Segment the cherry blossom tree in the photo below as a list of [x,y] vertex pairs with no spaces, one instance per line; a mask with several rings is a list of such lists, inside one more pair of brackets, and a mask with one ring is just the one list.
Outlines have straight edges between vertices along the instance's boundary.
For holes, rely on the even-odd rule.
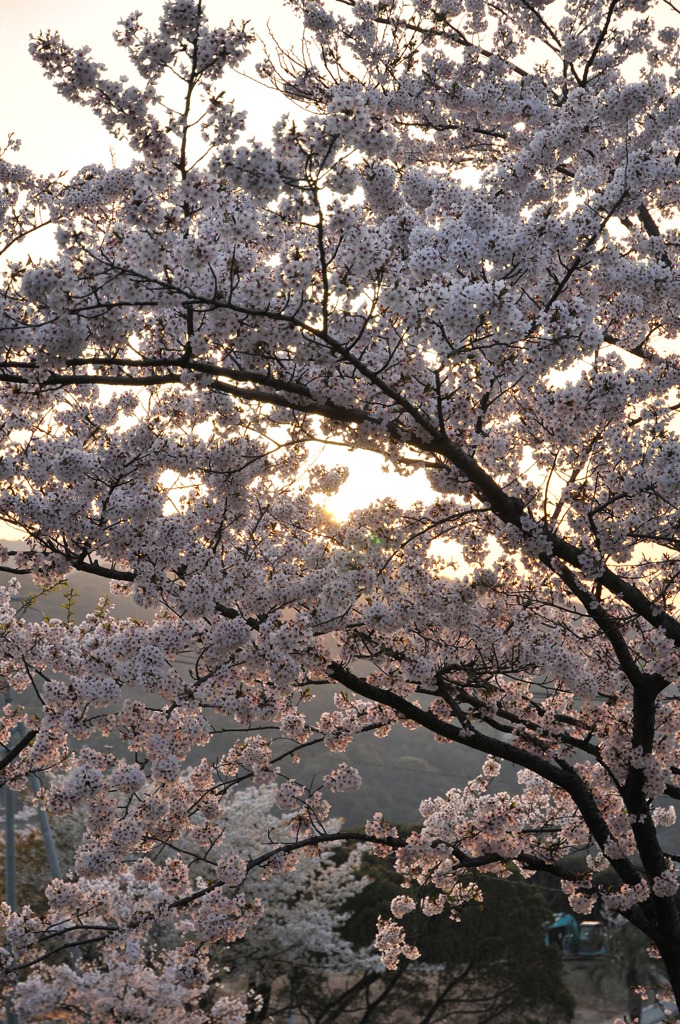
[[[483,771],[463,788],[423,800],[421,828],[403,835],[375,814],[364,837],[395,860],[408,888],[376,939],[387,965],[417,955],[398,921],[421,901],[426,913],[448,912],[477,893],[468,870],[543,869],[557,875],[575,910],[619,912],[643,932],[663,960],[676,998],[680,996],[679,878],[671,827],[680,790],[678,694],[678,309],[680,48],[677,11],[668,0],[326,0],[290,0],[302,23],[298,46],[262,48],[247,26],[211,29],[201,0],[168,0],[155,33],[133,13],[116,30],[133,77],[112,78],[86,49],[74,50],[52,31],[32,38],[32,54],[66,100],[86,105],[132,152],[126,167],[88,166],[64,178],[38,177],[7,152],[2,159],[2,246],[8,257],[1,321],[0,519],[26,537],[28,548],[2,554],[8,576],[26,573],[47,588],[77,568],[134,597],[147,617],[119,620],[105,602],[82,622],[25,621],[9,588],[2,599],[3,775],[13,788],[40,772],[44,803],[55,815],[77,807],[89,816],[73,879],[52,882],[47,915],[5,911],[10,980],[73,944],[139,960],[152,923],[171,922],[183,940],[165,974],[192,992],[207,982],[211,949],[240,938],[262,913],[243,885],[248,873],[285,870],[335,834],[326,825],[331,794],[361,785],[351,754],[352,736],[406,726],[486,755]],[[296,838],[250,859],[230,851],[224,800],[241,779],[275,784]],[[372,451],[421,495],[408,509],[387,498],[336,522],[323,503],[347,478],[341,455]],[[270,145],[251,140],[221,80],[256,47],[262,82],[288,96],[293,112],[276,125]],[[343,758],[316,789],[304,776],[304,748],[319,741]],[[21,256],[34,232],[54,232],[55,254],[37,261]],[[520,792],[506,793],[495,779],[504,763],[516,770]],[[335,692],[334,711],[315,712],[315,687]],[[586,871],[570,870],[563,857],[577,848],[589,854]],[[215,880],[198,885],[188,868],[199,856]],[[604,865],[615,872],[616,885],[599,882]]]
[[[176,967],[177,934],[171,925],[159,925],[149,932],[154,952],[152,964],[144,963],[139,954],[149,954],[149,943],[131,942],[110,964],[73,962],[53,966],[45,964],[19,983],[14,997],[20,1021],[41,1021],[45,1014],[65,1013],[69,1020],[159,1022],[173,1020],[202,1024],[219,1020],[227,1024],[271,1020],[278,1003],[287,1020],[293,978],[317,988],[332,971],[348,975],[371,971],[375,977],[382,968],[377,954],[367,949],[357,949],[341,935],[349,914],[344,907],[370,883],[361,869],[361,846],[338,860],[338,843],[329,845],[316,856],[306,856],[284,871],[268,872],[266,880],[251,871],[243,886],[251,900],[260,900],[266,913],[236,943],[218,948],[212,960],[210,982],[188,987],[178,983],[166,968],[169,963]],[[286,815],[275,808],[276,787],[248,788],[229,795],[224,823],[229,827],[231,857],[255,858],[267,852],[272,843],[283,844],[295,839]],[[195,876],[206,869],[202,884],[215,881],[215,875],[199,856],[189,874]],[[80,831],[78,817],[70,822],[73,833]],[[342,822],[330,820],[326,826],[338,830]],[[134,879],[127,878],[125,884],[134,886]],[[33,844],[39,840],[33,827]]]
[[[330,974],[354,975],[381,967],[378,955],[367,948],[356,949],[341,933],[349,915],[346,906],[351,899],[358,899],[370,880],[361,869],[361,848],[356,847],[338,859],[338,844],[330,844],[317,855],[304,857],[295,863],[295,870],[276,871],[263,881],[251,872],[244,886],[252,898],[259,898],[264,906],[263,916],[246,933],[243,938],[218,954],[216,960],[229,971],[225,982],[230,992],[239,980],[245,981],[249,996],[249,1021],[273,1020],[276,1004],[283,1020],[290,1018],[289,1007],[297,985],[305,984],[318,993],[323,982]],[[263,787],[257,791],[251,788],[233,795],[226,805],[231,850],[246,860],[265,853],[272,842],[280,843],[294,840],[286,815],[276,809],[277,787]],[[342,824],[338,819],[326,822],[326,829],[338,831]]]

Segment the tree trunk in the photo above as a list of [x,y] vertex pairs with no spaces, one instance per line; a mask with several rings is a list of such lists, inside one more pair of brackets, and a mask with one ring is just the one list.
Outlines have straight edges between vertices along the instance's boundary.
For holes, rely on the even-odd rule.
[[640,986],[640,980],[636,968],[634,964],[629,964],[626,973],[626,987],[627,991],[626,1010],[628,1019],[632,1021],[639,1019],[642,1012],[642,997],[639,990]]
[[668,977],[670,987],[672,991],[677,1006],[680,1008],[680,938],[667,944],[658,944],[658,948]]

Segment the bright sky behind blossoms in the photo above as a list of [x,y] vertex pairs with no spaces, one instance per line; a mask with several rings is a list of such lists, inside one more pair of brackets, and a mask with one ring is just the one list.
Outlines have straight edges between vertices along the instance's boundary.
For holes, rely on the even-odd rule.
[[[6,55],[0,67],[0,89],[5,101],[0,107],[0,143],[11,133],[23,142],[17,159],[39,172],[70,173],[89,163],[109,164],[118,156],[120,164],[126,162],[129,154],[120,142],[112,152],[112,138],[92,113],[61,98],[28,53],[29,35],[49,28],[58,31],[71,46],[90,45],[94,59],[106,64],[114,75],[127,73],[124,55],[111,38],[114,23],[136,9],[141,10],[145,24],[153,28],[162,8],[163,0],[109,0],[101,5],[88,0],[65,0],[57,5],[51,0],[26,0],[20,3],[2,3],[0,25]],[[353,509],[390,494],[405,504],[431,493],[423,473],[405,480],[390,471],[389,476],[382,471],[381,459],[363,451],[352,456],[351,474],[346,484],[325,503],[332,513],[342,518]],[[232,71],[224,84],[239,106],[248,112],[248,133],[268,141],[271,125],[290,107],[282,97],[259,83]],[[280,42],[292,44],[300,37],[297,20],[281,0],[256,0],[248,9],[251,25],[263,38],[270,32]],[[244,7],[240,0],[206,0],[208,17],[213,24],[243,21]],[[40,245],[33,237],[26,249],[33,255],[40,255]],[[326,465],[334,461],[332,450],[321,453]],[[252,59],[247,70],[256,78]]]

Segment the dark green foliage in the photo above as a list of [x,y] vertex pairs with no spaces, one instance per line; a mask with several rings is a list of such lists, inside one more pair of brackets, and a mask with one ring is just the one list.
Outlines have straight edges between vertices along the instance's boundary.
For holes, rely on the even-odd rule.
[[[18,908],[30,903],[37,913],[44,913],[47,909],[47,902],[44,896],[44,889],[51,880],[42,838],[38,830],[21,833],[16,838],[17,888]],[[3,842],[0,848],[0,876],[3,880],[2,884],[3,888],[1,898],[4,900],[5,851]]]
[[[556,950],[546,946],[542,924],[550,914],[539,888],[515,875],[503,880],[489,875],[477,879],[483,898],[482,902],[461,908],[459,921],[452,921],[447,913],[430,918],[416,912],[404,918],[408,941],[416,944],[423,955],[418,967],[408,969],[413,981],[419,981],[421,1012],[415,1019],[427,1023],[448,1019],[454,1006],[458,1016],[469,1011],[471,1020],[501,1020],[510,1024],[546,1024],[551,1021],[570,1020],[573,1014],[573,999],[563,983],[561,958]],[[402,891],[397,877],[388,862],[371,860],[363,867],[374,881],[349,904],[351,916],[345,927],[345,936],[359,947],[372,942],[377,916],[388,916],[391,899]],[[429,972],[423,970],[426,964],[438,968]],[[442,1005],[431,1010],[439,998]]]

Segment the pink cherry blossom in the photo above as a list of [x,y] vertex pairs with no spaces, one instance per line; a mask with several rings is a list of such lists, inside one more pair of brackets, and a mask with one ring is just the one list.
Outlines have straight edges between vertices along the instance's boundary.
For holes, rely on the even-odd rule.
[[[41,1014],[51,994],[102,1017],[126,973],[139,979],[139,1003],[119,1010],[142,1019],[155,998],[165,1020],[186,1003],[196,1023],[221,943],[247,943],[268,909],[251,876],[275,885],[312,864],[340,832],[329,801],[361,784],[356,737],[378,743],[400,727],[447,746],[453,767],[461,745],[480,755],[476,774],[421,800],[421,824],[409,834],[387,823],[378,806],[363,832],[377,856],[393,856],[406,886],[393,914],[449,912],[481,895],[470,872],[549,871],[579,913],[622,913],[654,942],[680,999],[676,865],[670,836],[678,800],[680,631],[678,393],[680,36],[670,7],[659,0],[570,0],[562,6],[479,0],[290,1],[305,37],[257,64],[265,83],[296,104],[265,140],[252,140],[225,75],[261,46],[247,25],[212,26],[199,0],[167,0],[156,31],[135,12],[118,24],[116,40],[131,62],[135,81],[108,71],[86,47],[72,48],[56,30],[33,35],[30,52],[64,99],[85,106],[132,151],[127,167],[88,165],[57,177],[37,175],[17,161],[14,138],[0,154],[0,244],[5,255],[0,322],[0,522],[24,539],[1,547],[0,631],[2,781],[33,807],[68,821],[76,834],[72,876],[51,881],[44,907],[2,910],[7,946],[0,967],[27,1013]],[[267,796],[283,816],[252,849],[239,848],[229,824],[238,790]],[[381,922],[376,946],[389,969],[418,954],[395,919]],[[352,472],[354,452],[370,453],[386,471],[384,498],[371,502]],[[73,595],[74,569],[106,583],[111,592],[91,611]],[[66,943],[86,946],[97,963],[51,963]],[[333,494],[350,487],[355,509],[341,520],[330,513]],[[51,236],[52,256],[25,255],[35,231]],[[412,486],[410,505],[387,495],[395,474]],[[324,749],[328,762],[314,783],[307,748]],[[227,993],[219,1011],[227,1022],[244,1015]],[[156,928],[166,943],[148,967]],[[583,871],[569,867],[573,852],[587,854]],[[136,603],[134,615],[115,611],[123,597]],[[60,593],[58,617],[41,610]]]

